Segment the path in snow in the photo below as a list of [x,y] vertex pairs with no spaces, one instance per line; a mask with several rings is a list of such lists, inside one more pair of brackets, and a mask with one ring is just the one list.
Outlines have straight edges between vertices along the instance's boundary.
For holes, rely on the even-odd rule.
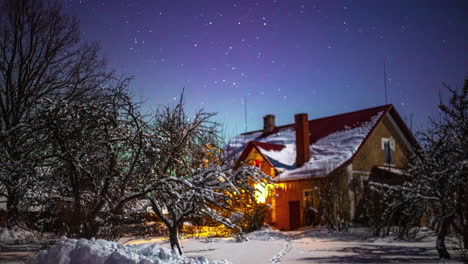
[[[284,250],[284,240],[277,239],[265,241],[263,240],[250,240],[246,242],[238,243],[234,242],[233,239],[213,239],[213,242],[203,242],[203,240],[184,239],[182,242],[183,249],[187,257],[194,257],[205,256],[211,259],[226,259],[234,264],[252,263],[259,264],[271,264],[269,260],[279,252]],[[167,247],[169,246],[164,244],[162,245]]]
[[284,245],[282,250],[270,259],[270,262],[273,263],[281,263],[281,258],[287,254],[291,249],[291,242],[288,238],[288,240],[285,240]]

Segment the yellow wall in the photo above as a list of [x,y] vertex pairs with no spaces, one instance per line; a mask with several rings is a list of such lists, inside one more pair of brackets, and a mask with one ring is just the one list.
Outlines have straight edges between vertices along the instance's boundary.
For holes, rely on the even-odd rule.
[[352,211],[352,217],[359,217],[360,211],[359,213],[360,204],[364,195],[364,183],[368,178],[373,167],[378,166],[387,166],[384,161],[384,151],[382,148],[382,138],[393,138],[395,141],[395,149],[392,153],[392,163],[391,167],[406,169],[408,165],[408,160],[411,154],[411,153],[398,132],[396,127],[393,125],[388,116],[384,116],[381,122],[379,122],[374,130],[362,147],[357,153],[352,162],[352,167],[353,173],[352,177],[353,181],[353,187],[351,188],[350,199]]
[[384,152],[381,146],[382,138],[388,138],[392,137],[395,141],[395,151],[392,151],[392,156],[394,167],[399,168],[406,168],[408,159],[410,153],[399,134],[386,115],[382,121],[378,123],[375,129],[361,148],[356,155],[352,163],[352,169],[355,171],[363,171],[370,172],[374,166],[384,166]]
[[262,172],[269,176],[274,177],[276,176],[275,170],[264,158],[258,151],[256,148],[252,148],[251,152],[250,152],[245,160],[246,164],[253,167],[255,159],[260,161],[260,168]]

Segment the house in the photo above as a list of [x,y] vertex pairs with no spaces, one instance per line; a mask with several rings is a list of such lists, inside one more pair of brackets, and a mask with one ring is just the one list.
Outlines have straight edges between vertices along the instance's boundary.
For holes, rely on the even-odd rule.
[[257,166],[275,182],[277,186],[265,201],[272,206],[268,220],[269,224],[284,230],[292,230],[301,226],[321,223],[325,213],[332,214],[336,217],[354,219],[359,216],[359,206],[362,199],[364,183],[372,178],[400,179],[405,176],[408,160],[417,145],[416,140],[393,105],[386,105],[317,119],[309,120],[308,114],[296,114],[293,124],[276,126],[274,115],[264,116],[264,129],[241,134],[230,141],[227,147],[228,152],[238,158],[235,166],[246,165]]

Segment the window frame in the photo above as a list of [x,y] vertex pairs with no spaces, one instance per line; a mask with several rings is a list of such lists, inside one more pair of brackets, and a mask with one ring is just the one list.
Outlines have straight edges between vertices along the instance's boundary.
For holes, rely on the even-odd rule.
[[312,198],[312,207],[316,209],[319,209],[316,207],[318,207],[315,195],[316,191],[316,189],[310,188],[309,189],[305,189],[304,188],[303,193],[302,200],[304,209],[306,206],[306,192],[309,192],[311,196],[308,197]]
[[[394,161],[394,153],[396,149],[396,147],[395,140],[391,137],[389,138],[382,138],[381,142],[381,146],[383,151],[384,159],[384,165],[389,166],[395,166]],[[388,154],[390,163],[387,162],[387,152]]]

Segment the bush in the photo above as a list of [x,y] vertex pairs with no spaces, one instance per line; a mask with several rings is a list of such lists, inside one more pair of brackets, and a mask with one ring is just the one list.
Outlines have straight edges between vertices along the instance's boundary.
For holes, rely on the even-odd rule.
[[423,207],[415,200],[406,199],[400,190],[401,186],[393,186],[372,182],[365,184],[364,191],[363,204],[364,222],[368,225],[371,235],[380,237],[392,234],[396,235],[399,239],[412,240],[418,233],[422,217],[425,211],[425,207]]

